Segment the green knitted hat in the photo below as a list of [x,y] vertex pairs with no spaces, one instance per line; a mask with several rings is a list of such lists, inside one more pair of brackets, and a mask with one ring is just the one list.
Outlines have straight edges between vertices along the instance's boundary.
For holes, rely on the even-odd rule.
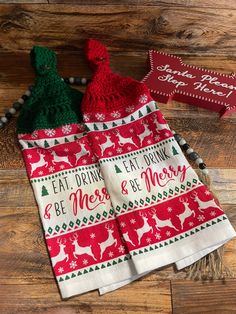
[[35,46],[32,49],[30,54],[31,58],[31,62],[36,74],[35,83],[30,97],[24,104],[17,121],[17,133],[31,133],[35,130],[40,129],[56,128],[65,124],[82,122],[82,116],[80,112],[80,104],[83,94],[67,85],[59,75],[57,69],[56,53],[47,48]]

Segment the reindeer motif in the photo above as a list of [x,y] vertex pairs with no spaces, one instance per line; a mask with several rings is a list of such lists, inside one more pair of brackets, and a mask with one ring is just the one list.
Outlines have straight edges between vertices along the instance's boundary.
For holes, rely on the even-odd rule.
[[170,130],[169,125],[165,123],[161,123],[157,120],[157,116],[155,113],[153,116],[153,123],[155,124],[156,128],[157,131],[161,130],[166,129]]
[[147,123],[146,125],[144,121],[141,121],[141,125],[142,123],[144,127],[144,131],[140,134],[138,136],[140,140],[141,144],[142,145],[145,138],[151,135],[153,135],[153,132],[150,130],[149,129]]
[[54,166],[57,163],[65,162],[69,164],[71,166],[73,166],[69,160],[68,156],[58,156],[55,151],[51,150],[50,149],[51,155],[52,153],[53,158],[52,162]]
[[179,218],[181,222],[181,229],[183,229],[183,225],[186,219],[193,215],[195,217],[196,214],[195,211],[190,208],[189,207],[189,203],[187,198],[185,198],[185,200],[181,198],[180,197],[180,202],[183,203],[184,207],[184,212],[176,216],[180,217]]
[[102,260],[103,253],[104,253],[106,249],[114,244],[115,244],[116,247],[117,245],[117,239],[115,239],[113,233],[114,233],[114,229],[113,227],[109,227],[108,223],[107,225],[106,223],[105,227],[108,231],[108,238],[104,241],[100,243],[98,243],[100,247],[100,257]]
[[132,141],[133,140],[129,138],[125,138],[118,132],[120,131],[116,130],[115,133],[118,138],[118,143],[120,146],[124,146],[126,144],[132,144],[137,147],[137,145]]
[[51,258],[52,263],[53,267],[59,262],[64,260],[66,257],[66,263],[69,259],[69,255],[65,253],[65,249],[66,245],[65,246],[66,240],[64,239],[63,243],[62,240],[58,238],[57,241],[58,245],[59,243],[60,250],[58,254],[56,256],[52,257]]
[[153,231],[153,227],[148,224],[148,220],[147,216],[143,215],[145,214],[140,213],[139,214],[143,219],[143,226],[137,229],[136,230],[138,237],[138,244],[140,244],[141,240],[141,239],[145,233],[149,232],[150,231],[154,232]]
[[204,213],[204,210],[210,207],[217,208],[221,210],[223,210],[215,203],[214,199],[208,200],[209,201],[204,201],[200,200],[196,191],[192,192],[193,196],[189,196],[196,202],[197,202],[199,207],[198,208],[200,212]]
[[170,217],[169,219],[162,220],[157,217],[156,212],[153,208],[152,210],[152,217],[155,221],[156,224],[156,228],[159,232],[160,230],[160,228],[167,227],[169,227],[175,229],[176,231],[180,231],[172,224]]
[[85,148],[87,147],[85,147],[86,143],[84,142],[83,142],[79,144],[81,149],[80,150],[79,152],[75,154],[76,160],[76,165],[78,161],[78,160],[83,157],[85,156],[89,157],[91,155],[91,151]]
[[107,137],[106,138],[106,142],[101,144],[100,143],[101,153],[103,157],[105,150],[108,148],[112,148],[110,147],[114,148],[115,146],[115,142],[114,144],[111,140],[111,135],[108,134],[103,136]]
[[77,234],[73,234],[73,238],[70,238],[70,240],[74,246],[73,256],[77,259],[77,255],[81,255],[86,254],[92,257],[95,261],[97,260],[94,255],[91,248],[92,246],[93,245],[85,246],[86,247],[78,245],[78,236]]
[[31,177],[33,173],[37,168],[45,166],[48,167],[48,162],[44,160],[45,155],[41,153],[40,154],[40,150],[38,148],[37,151],[40,157],[39,161],[32,163],[31,164]]
[[131,243],[134,247],[135,245],[132,241],[129,236],[128,231],[125,233],[123,233],[123,237],[125,241]]

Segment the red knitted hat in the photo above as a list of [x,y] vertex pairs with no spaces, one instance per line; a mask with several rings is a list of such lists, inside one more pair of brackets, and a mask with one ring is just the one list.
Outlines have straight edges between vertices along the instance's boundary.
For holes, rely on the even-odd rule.
[[[130,77],[123,77],[111,71],[109,63],[109,55],[106,47],[98,41],[94,39],[90,39],[86,41],[85,50],[86,57],[93,72],[93,76],[91,82],[88,86],[82,102],[82,108],[83,112],[92,114],[95,110],[98,114],[125,108],[131,104],[136,104],[142,95],[150,96],[147,86],[143,83],[137,81]],[[96,119],[96,114],[94,118]]]

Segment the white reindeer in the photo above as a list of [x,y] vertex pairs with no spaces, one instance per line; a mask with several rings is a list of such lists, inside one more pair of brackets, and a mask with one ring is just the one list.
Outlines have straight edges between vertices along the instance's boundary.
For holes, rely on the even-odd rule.
[[48,167],[48,162],[44,160],[45,155],[41,153],[40,152],[37,148],[37,152],[38,152],[40,157],[39,161],[32,163],[31,164],[31,177],[33,173],[37,168],[45,166]]
[[217,208],[221,210],[221,209],[216,203],[214,200],[215,199],[207,200],[209,201],[204,201],[200,200],[196,191],[195,190],[192,194],[194,195],[190,197],[193,199],[194,199],[195,202],[197,202],[199,207],[198,208],[200,212],[204,212],[204,210],[210,207]]
[[115,133],[118,138],[118,143],[120,146],[124,146],[126,144],[132,144],[137,147],[137,145],[133,142],[131,138],[125,138],[120,134],[118,130],[116,130]]
[[66,263],[69,259],[69,255],[65,253],[65,249],[66,245],[65,246],[66,240],[64,239],[63,243],[62,240],[58,238],[57,241],[58,245],[59,243],[60,250],[58,254],[56,256],[52,257],[51,258],[52,263],[53,267],[59,262],[64,260],[66,257]]
[[142,145],[145,138],[151,135],[153,135],[153,132],[150,130],[149,129],[147,123],[146,125],[144,121],[140,122],[142,123],[144,127],[144,131],[140,134],[138,136],[140,140],[141,144]]
[[107,148],[115,147],[115,142],[114,144],[111,140],[111,135],[107,135],[109,134],[105,135],[106,138],[106,142],[101,144],[100,143],[101,153],[103,156],[105,151]]
[[80,246],[78,243],[78,236],[77,234],[73,234],[73,238],[70,238],[70,240],[74,246],[73,256],[77,259],[77,255],[81,255],[86,254],[93,257],[94,260],[97,260],[94,255],[91,248],[93,246],[91,245],[87,246],[83,247],[85,246]]
[[158,131],[161,130],[166,129],[170,130],[170,128],[168,124],[164,123],[160,123],[157,119],[157,115],[155,113],[153,116],[153,122],[156,126],[156,130]]
[[138,237],[138,244],[140,244],[141,240],[141,239],[145,233],[149,232],[150,231],[154,232],[153,231],[153,227],[148,224],[148,219],[144,214],[140,213],[139,214],[143,219],[143,226],[137,229],[136,230]]
[[68,156],[58,156],[55,151],[52,150],[50,151],[53,157],[53,158],[52,162],[54,166],[57,163],[65,162],[69,164],[71,166],[73,166],[70,161],[69,162]]
[[125,233],[123,233],[123,237],[125,241],[125,242],[129,242],[130,243],[134,246],[135,246],[133,242],[132,241],[129,236],[128,231]]
[[152,210],[152,217],[155,221],[157,230],[160,231],[160,228],[167,227],[169,227],[175,229],[176,231],[180,231],[172,224],[170,217],[169,219],[162,220],[157,217],[156,212],[153,208]]
[[117,239],[115,239],[113,233],[114,233],[114,229],[113,227],[109,227],[108,223],[107,225],[106,223],[105,227],[108,231],[108,238],[104,241],[100,243],[98,243],[100,247],[100,258],[102,259],[103,254],[106,249],[114,244],[115,244],[116,247],[117,245]]
[[86,149],[85,144],[86,146],[85,142],[83,142],[79,144],[81,149],[78,153],[75,154],[76,160],[76,165],[78,161],[78,160],[83,157],[85,156],[89,157],[91,155],[91,151]]
[[179,218],[181,222],[181,229],[183,229],[183,225],[186,219],[193,215],[195,217],[196,214],[195,211],[190,208],[189,207],[189,203],[187,197],[184,201],[184,199],[180,198],[180,202],[183,203],[184,207],[184,212],[176,216],[180,217]]

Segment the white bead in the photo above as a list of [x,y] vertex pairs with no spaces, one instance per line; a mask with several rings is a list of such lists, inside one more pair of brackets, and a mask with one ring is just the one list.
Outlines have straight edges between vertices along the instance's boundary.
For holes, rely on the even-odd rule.
[[26,90],[24,94],[29,97],[31,95],[31,91],[30,90]]
[[5,123],[9,120],[4,116],[2,118],[1,116],[1,120],[4,124]]
[[19,102],[20,104],[24,104],[24,99],[20,98],[16,101]]
[[87,79],[85,78],[81,78],[81,82],[84,86],[87,82]]
[[173,130],[171,130],[172,134],[176,134],[177,133]]
[[188,154],[192,153],[193,151],[193,149],[192,148],[188,148],[186,152]]
[[9,112],[14,115],[16,112],[15,108],[11,108],[10,107]]
[[197,158],[195,161],[198,166],[200,163],[204,163],[203,162],[202,158]]
[[69,80],[70,83],[73,84],[74,84],[74,77],[70,77]]
[[184,138],[183,138],[179,141],[179,145],[181,145],[181,146],[185,144],[186,142]]
[[61,77],[61,80],[64,81],[64,79],[65,78]]
[[205,169],[201,169],[202,172],[206,175],[210,174],[209,173],[208,169],[206,167]]

